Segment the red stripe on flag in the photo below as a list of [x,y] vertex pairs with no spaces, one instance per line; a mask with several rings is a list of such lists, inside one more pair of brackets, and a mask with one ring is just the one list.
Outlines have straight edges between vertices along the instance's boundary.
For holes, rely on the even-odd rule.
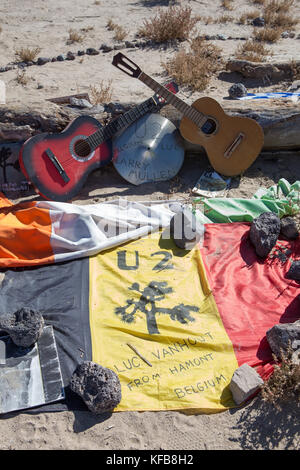
[[[290,265],[290,260],[282,261],[283,256],[268,257],[265,261],[256,256],[254,248],[249,239],[249,223],[207,224],[206,228],[204,244],[201,250],[209,281],[225,328],[232,342],[239,366],[246,362],[253,367],[265,378],[271,373],[273,360],[272,353],[266,338],[266,331],[276,324],[281,323],[291,323],[299,319],[300,313],[299,284],[285,277]],[[300,252],[300,244],[299,240],[291,242],[280,240],[276,247],[283,246],[280,250],[283,255],[288,248],[293,258],[299,258]]]

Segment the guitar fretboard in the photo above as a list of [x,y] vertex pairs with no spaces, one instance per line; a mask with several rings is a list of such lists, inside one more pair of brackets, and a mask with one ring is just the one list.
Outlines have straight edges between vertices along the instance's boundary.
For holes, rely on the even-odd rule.
[[113,120],[107,125],[89,136],[86,140],[90,146],[91,149],[94,150],[100,145],[121,130],[125,128],[142,117],[148,112],[152,110],[155,103],[154,99],[152,97],[147,100]]
[[187,117],[199,127],[201,128],[207,119],[205,115],[186,103],[160,84],[143,72],[137,78],[165,99],[169,103],[174,106],[177,110]]

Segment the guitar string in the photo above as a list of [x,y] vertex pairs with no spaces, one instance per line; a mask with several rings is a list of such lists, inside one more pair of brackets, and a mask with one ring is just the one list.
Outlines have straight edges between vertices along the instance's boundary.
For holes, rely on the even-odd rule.
[[[151,110],[152,97],[137,107],[120,116],[103,128],[98,130],[83,140],[83,142],[79,142],[77,148],[77,152],[85,151],[86,147],[86,141],[91,138],[94,148],[90,147],[90,151],[87,157],[100,146],[104,143],[117,132],[123,128],[133,123],[140,117],[144,116],[147,112]],[[74,161],[74,157],[72,156],[60,161],[60,162],[65,168],[71,165]],[[100,142],[96,140],[95,134],[101,135]],[[111,128],[113,132],[109,134]],[[105,133],[109,133],[106,138]],[[133,113],[135,115],[130,117]],[[126,122],[124,124],[124,118]],[[127,116],[129,119],[127,121]]]
[[[77,148],[77,152],[85,151],[86,147],[86,141],[91,140],[94,148],[91,148],[89,153],[87,157],[100,146],[104,143],[117,132],[121,130],[125,127],[133,123],[139,118],[144,116],[147,112],[151,111],[153,103],[153,96],[140,105],[132,109],[120,116],[103,128],[100,129],[86,138],[81,142],[79,142]],[[59,161],[65,168],[73,164],[74,157],[72,156],[64,160]],[[112,127],[112,132],[105,138],[105,133],[109,132]],[[101,136],[100,141],[97,141],[95,134]],[[121,122],[120,128],[118,127]],[[125,119],[125,123],[123,122]]]
[[192,106],[190,106],[182,100],[176,96],[149,76],[143,72],[138,76],[139,80],[146,84],[149,87],[161,95],[177,109],[190,119],[191,121],[199,127],[201,132],[201,127],[207,119],[205,115]]
[[[81,142],[77,145],[77,152],[85,151],[86,147],[86,143],[87,141],[90,148],[89,155],[93,151],[99,146],[111,137],[117,132],[128,125],[134,122],[140,117],[141,117],[149,111],[151,110],[151,106],[148,105],[153,103],[151,98],[137,107],[120,116],[110,123],[104,128],[100,129],[86,138]],[[68,159],[63,161],[65,164]],[[100,139],[97,139],[99,135]]]
[[[90,148],[89,154],[85,156],[87,157],[91,154],[90,153],[94,151],[104,143],[118,131],[136,121],[140,117],[144,116],[147,112],[151,110],[150,106],[147,105],[152,104],[153,97],[152,97],[137,107],[120,116],[103,128],[99,129],[95,132],[78,143],[76,150],[77,154],[86,150],[86,143],[87,141]],[[65,168],[73,164],[74,157],[72,156],[58,162]],[[168,92],[174,96],[167,88],[162,87],[162,90]],[[166,98],[161,93],[160,97]],[[155,90],[157,92],[160,87]],[[105,133],[109,135],[105,136]],[[100,140],[97,138],[100,137]],[[112,133],[110,132],[112,129]]]

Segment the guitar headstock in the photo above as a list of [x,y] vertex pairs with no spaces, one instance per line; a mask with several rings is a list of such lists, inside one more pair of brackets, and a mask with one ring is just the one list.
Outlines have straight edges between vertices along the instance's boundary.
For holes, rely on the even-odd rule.
[[113,59],[112,64],[121,70],[128,75],[137,79],[142,72],[140,68],[132,61],[130,59],[120,52],[114,56]]

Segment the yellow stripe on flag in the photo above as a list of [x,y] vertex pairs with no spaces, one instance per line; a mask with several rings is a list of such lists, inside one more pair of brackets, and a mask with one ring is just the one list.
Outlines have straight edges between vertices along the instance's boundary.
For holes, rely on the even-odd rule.
[[115,411],[139,410],[191,409],[201,411],[217,411],[234,406],[228,385],[235,370],[238,366],[232,345],[222,323],[214,298],[210,291],[199,249],[195,248],[190,252],[178,249],[170,240],[162,240],[160,232],[105,252],[90,259],[90,320],[93,361],[113,370],[118,374],[122,388],[122,400]]

